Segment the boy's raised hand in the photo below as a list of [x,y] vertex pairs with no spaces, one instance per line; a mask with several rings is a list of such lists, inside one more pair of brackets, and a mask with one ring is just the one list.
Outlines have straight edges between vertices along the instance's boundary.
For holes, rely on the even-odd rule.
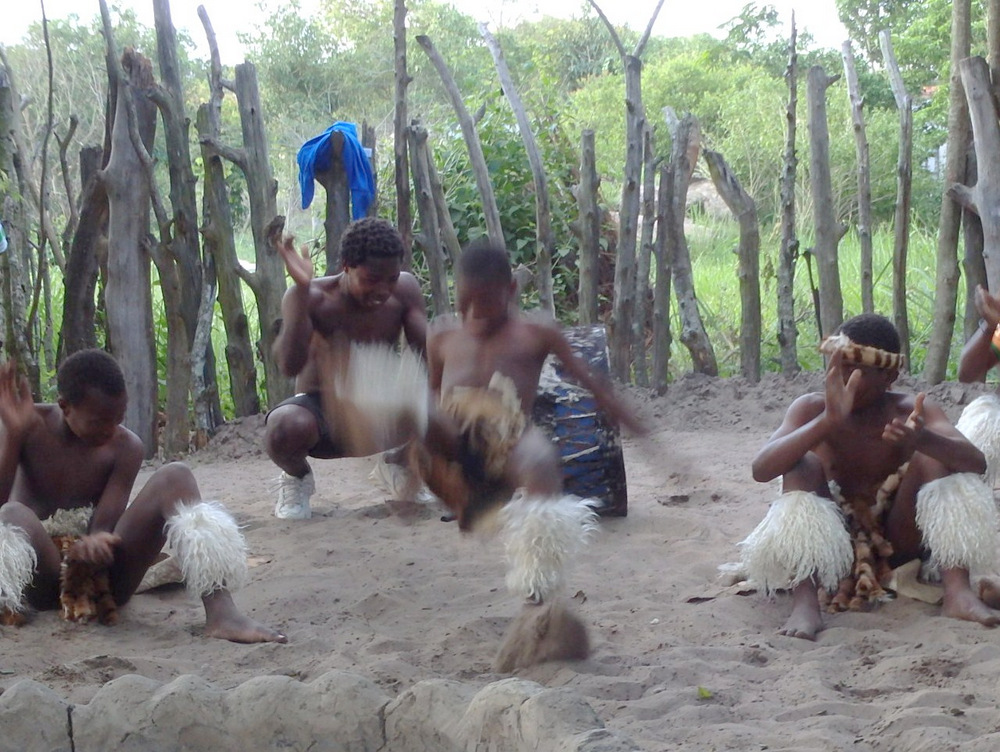
[[991,328],[996,326],[1000,321],[1000,296],[991,295],[982,285],[977,285],[975,293],[975,306],[980,315],[987,323]]
[[34,423],[39,420],[27,379],[19,375],[15,361],[9,361],[0,367],[0,420],[8,434],[17,437],[23,436]]
[[926,397],[925,393],[921,392],[916,396],[913,410],[905,421],[896,417],[885,426],[882,437],[885,441],[899,445],[906,445],[915,444],[924,428],[925,420],[924,402]]
[[825,409],[827,417],[834,425],[838,425],[844,421],[852,411],[856,392],[859,387],[862,375],[860,371],[854,370],[845,383],[841,366],[844,352],[837,350],[831,355],[825,379]]
[[295,251],[294,238],[286,235],[276,246],[284,262],[286,268],[293,281],[298,285],[307,287],[314,276],[314,269],[307,246],[303,245],[300,252]]

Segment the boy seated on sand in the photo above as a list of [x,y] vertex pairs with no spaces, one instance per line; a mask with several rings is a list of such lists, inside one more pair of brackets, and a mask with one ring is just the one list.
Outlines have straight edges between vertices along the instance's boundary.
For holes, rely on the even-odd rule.
[[553,443],[530,419],[542,367],[550,352],[561,360],[568,374],[594,395],[600,408],[612,419],[635,431],[643,430],[636,418],[614,395],[610,385],[596,378],[583,360],[574,355],[559,325],[550,316],[521,314],[516,303],[516,286],[506,250],[480,241],[465,249],[456,267],[456,293],[459,318],[435,322],[428,340],[428,366],[431,391],[438,408],[432,414],[420,471],[429,487],[455,512],[462,530],[473,529],[488,511],[505,504],[501,512],[508,555],[513,565],[508,575],[508,587],[535,605],[543,602],[561,585],[563,560],[582,542],[595,517],[586,500],[563,495],[560,459]]
[[823,626],[818,597],[819,587],[832,594],[829,610],[864,609],[884,595],[881,584],[891,568],[926,554],[940,570],[944,591],[943,614],[992,626],[1000,623],[1000,613],[984,603],[970,587],[969,570],[986,571],[995,567],[997,548],[997,513],[992,493],[980,476],[987,467],[983,454],[953,427],[941,409],[920,394],[914,396],[890,390],[901,364],[899,335],[891,322],[880,315],[864,314],[848,320],[820,348],[830,356],[824,390],[799,397],[789,407],[783,421],[753,461],[753,478],[762,483],[781,477],[782,492],[758,527],[741,544],[744,566],[750,580],[767,591],[791,585],[793,594],[792,612],[780,633],[812,640]]
[[[274,354],[283,373],[295,377],[296,395],[278,404],[266,417],[265,447],[269,457],[281,470],[274,516],[283,519],[306,519],[311,516],[310,499],[316,487],[307,457],[328,459],[352,456],[359,450],[349,445],[345,416],[323,405],[324,373],[329,352],[349,342],[395,346],[403,332],[409,345],[422,355],[425,345],[427,323],[423,296],[414,275],[401,271],[404,252],[401,238],[393,226],[383,219],[365,218],[349,224],[340,241],[342,271],[335,275],[316,278],[307,250],[297,253],[291,236],[276,244],[293,283],[282,298],[282,326],[274,345]],[[382,457],[376,470],[392,485],[404,485],[395,481],[398,451]]]
[[[41,610],[62,607],[67,617],[88,619],[96,615],[85,604],[67,601],[67,571],[74,570],[101,578],[104,599],[101,622],[113,623],[117,618],[116,608],[127,603],[166,542],[174,548],[189,592],[202,598],[206,615],[205,635],[245,643],[286,641],[285,636],[241,614],[229,593],[247,580],[246,545],[236,523],[220,503],[201,500],[195,479],[185,464],[171,463],[155,472],[130,505],[128,500],[145,454],[139,437],[120,424],[125,412],[127,398],[123,373],[111,355],[99,350],[83,350],[67,358],[57,371],[58,404],[34,404],[26,379],[18,376],[15,362],[0,367],[0,623],[20,623],[26,603]],[[83,596],[88,584],[76,581],[74,598]],[[65,539],[64,555],[51,536]]]

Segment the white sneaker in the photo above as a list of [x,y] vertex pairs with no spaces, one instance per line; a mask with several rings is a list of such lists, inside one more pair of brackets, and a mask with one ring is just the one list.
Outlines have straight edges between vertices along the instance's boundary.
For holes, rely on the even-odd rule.
[[422,504],[432,504],[439,499],[428,489],[426,485],[420,482],[414,499],[402,499],[416,483],[408,469],[404,466],[389,462],[385,458],[385,453],[380,453],[369,478],[372,482],[383,489],[395,500],[415,501]]
[[278,478],[278,497],[274,512],[275,517],[281,519],[303,520],[311,518],[310,498],[315,491],[314,474],[310,471],[300,479],[283,471]]

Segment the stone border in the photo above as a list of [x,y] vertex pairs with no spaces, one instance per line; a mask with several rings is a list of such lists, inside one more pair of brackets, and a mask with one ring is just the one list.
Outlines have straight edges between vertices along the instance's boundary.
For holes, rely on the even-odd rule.
[[121,676],[104,685],[86,705],[69,703],[43,684],[25,678],[0,694],[0,752],[105,752],[130,752],[198,750],[289,750],[371,752],[638,752],[640,748],[623,735],[606,729],[589,704],[572,690],[547,688],[532,681],[515,678],[500,680],[479,689],[459,681],[423,680],[393,699],[367,678],[341,671],[330,671],[308,683],[277,675],[257,677],[226,691],[195,675],[183,675],[166,684],[138,675]]

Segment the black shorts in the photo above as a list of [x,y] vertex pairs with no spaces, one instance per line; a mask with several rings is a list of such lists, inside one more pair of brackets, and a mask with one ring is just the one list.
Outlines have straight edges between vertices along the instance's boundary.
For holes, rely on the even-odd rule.
[[265,424],[274,410],[287,405],[295,405],[307,409],[315,418],[319,437],[318,442],[309,449],[308,456],[323,459],[346,457],[344,449],[333,440],[322,409],[320,393],[300,393],[283,401],[269,411],[265,418]]

